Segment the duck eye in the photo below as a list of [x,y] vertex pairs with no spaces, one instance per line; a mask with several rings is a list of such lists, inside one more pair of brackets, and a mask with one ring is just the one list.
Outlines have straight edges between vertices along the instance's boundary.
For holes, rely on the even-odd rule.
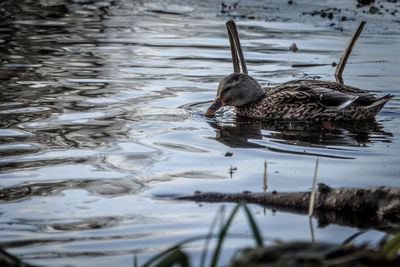
[[230,97],[226,97],[224,100],[224,102],[229,102],[233,99]]
[[221,91],[220,96],[222,98],[224,98],[226,94],[231,88],[231,86],[227,86],[229,87],[226,87]]

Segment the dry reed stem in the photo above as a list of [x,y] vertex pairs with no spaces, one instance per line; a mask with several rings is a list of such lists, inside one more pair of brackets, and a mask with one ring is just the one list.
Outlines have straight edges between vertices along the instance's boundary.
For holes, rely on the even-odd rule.
[[[230,39],[231,37],[233,40],[234,46],[235,46],[233,50],[232,48],[232,42],[231,45],[231,53],[232,51],[232,54],[234,49],[239,57],[239,58],[243,73],[248,74],[247,67],[245,61],[243,52],[241,47],[240,40],[238,34],[237,28],[235,22],[231,19],[226,22],[226,26],[228,30],[228,35],[231,35]],[[235,65],[234,68],[235,70]]]
[[348,43],[343,55],[340,59],[340,60],[336,68],[335,74],[337,81],[343,83],[343,81],[341,79],[342,74],[348,59],[357,40],[362,31],[364,26],[366,22],[365,21],[361,21],[356,31]]
[[309,212],[309,213],[310,218],[313,214],[315,198],[316,184],[319,161],[319,158],[317,158],[315,167],[313,180],[312,189],[310,197]]

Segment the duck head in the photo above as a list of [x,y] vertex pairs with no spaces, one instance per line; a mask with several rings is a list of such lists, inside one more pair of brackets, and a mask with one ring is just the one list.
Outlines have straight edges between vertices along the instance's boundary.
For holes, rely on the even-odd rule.
[[260,85],[255,79],[248,75],[244,73],[233,73],[221,80],[219,84],[217,92],[217,96],[213,103],[207,110],[205,113],[205,116],[210,116],[223,106],[231,106],[238,107],[254,102],[258,100],[264,95],[264,91]]

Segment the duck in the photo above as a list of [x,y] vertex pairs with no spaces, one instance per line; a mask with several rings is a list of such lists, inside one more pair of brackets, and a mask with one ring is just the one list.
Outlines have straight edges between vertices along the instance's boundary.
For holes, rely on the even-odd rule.
[[[285,82],[275,87],[269,87],[263,88],[254,78],[247,74],[247,68],[244,61],[244,57],[241,48],[236,26],[232,20],[227,22],[228,32],[231,48],[233,62],[234,72],[222,79],[219,83],[217,91],[217,95],[215,99],[205,112],[205,116],[210,117],[221,108],[225,106],[233,106],[236,114],[242,117],[261,119],[303,121],[335,121],[368,120],[373,119],[383,107],[393,96],[389,94],[382,97],[364,90],[335,81],[311,80],[306,80],[302,79]],[[240,72],[239,60],[244,71]]]
[[244,73],[232,73],[221,80],[218,87],[217,96],[212,104],[205,112],[205,116],[211,116],[223,106],[233,106],[237,115],[244,117],[260,119],[285,120],[312,121],[368,120],[373,119],[383,107],[393,96],[389,94],[385,96],[381,97],[358,88],[331,81],[309,80],[295,80],[284,83],[274,87],[262,88],[260,84],[252,77]]

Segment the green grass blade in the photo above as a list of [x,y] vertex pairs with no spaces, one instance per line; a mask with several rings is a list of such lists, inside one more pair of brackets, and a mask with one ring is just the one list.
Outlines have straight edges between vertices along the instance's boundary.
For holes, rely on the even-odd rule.
[[353,241],[354,239],[363,234],[368,231],[360,231],[352,235],[342,242],[342,245],[347,245]]
[[258,247],[263,246],[263,239],[258,228],[254,219],[247,205],[243,204],[243,207],[247,216],[252,232],[257,244]]
[[179,249],[177,249],[171,252],[167,255],[158,263],[153,267],[167,267],[172,266],[176,264],[178,264],[183,267],[189,267],[189,265],[188,256],[183,252]]
[[219,256],[222,246],[222,244],[227,234],[227,232],[229,228],[232,221],[240,207],[244,204],[240,203],[238,203],[233,210],[229,217],[224,226],[221,230],[219,234],[218,239],[217,245],[214,251],[214,252],[210,266],[211,267],[216,267],[218,262]]
[[400,233],[399,231],[396,235],[383,245],[382,249],[381,250],[387,257],[391,258],[395,256],[400,248]]
[[199,235],[201,236],[197,236],[186,239],[175,245],[165,250],[149,259],[149,260],[142,265],[142,267],[149,267],[151,264],[165,256],[175,250],[177,250],[181,248],[184,245],[188,243],[200,240],[205,238],[207,236],[203,235]]
[[209,243],[213,234],[215,228],[218,220],[220,218],[222,221],[225,209],[225,206],[221,206],[221,207],[217,212],[214,217],[210,227],[209,230],[209,231],[205,239],[205,243],[203,249],[200,262],[200,267],[204,267],[205,261],[206,260]]
[[379,241],[377,247],[379,251],[382,251],[383,246],[387,243],[390,238],[391,237],[389,233],[386,233]]
[[218,232],[221,231],[225,224],[225,218],[226,220],[225,216],[226,212],[225,206],[223,210],[222,208],[219,218],[221,219],[219,219]]
[[133,265],[134,267],[138,267],[137,256],[138,255],[134,254]]

